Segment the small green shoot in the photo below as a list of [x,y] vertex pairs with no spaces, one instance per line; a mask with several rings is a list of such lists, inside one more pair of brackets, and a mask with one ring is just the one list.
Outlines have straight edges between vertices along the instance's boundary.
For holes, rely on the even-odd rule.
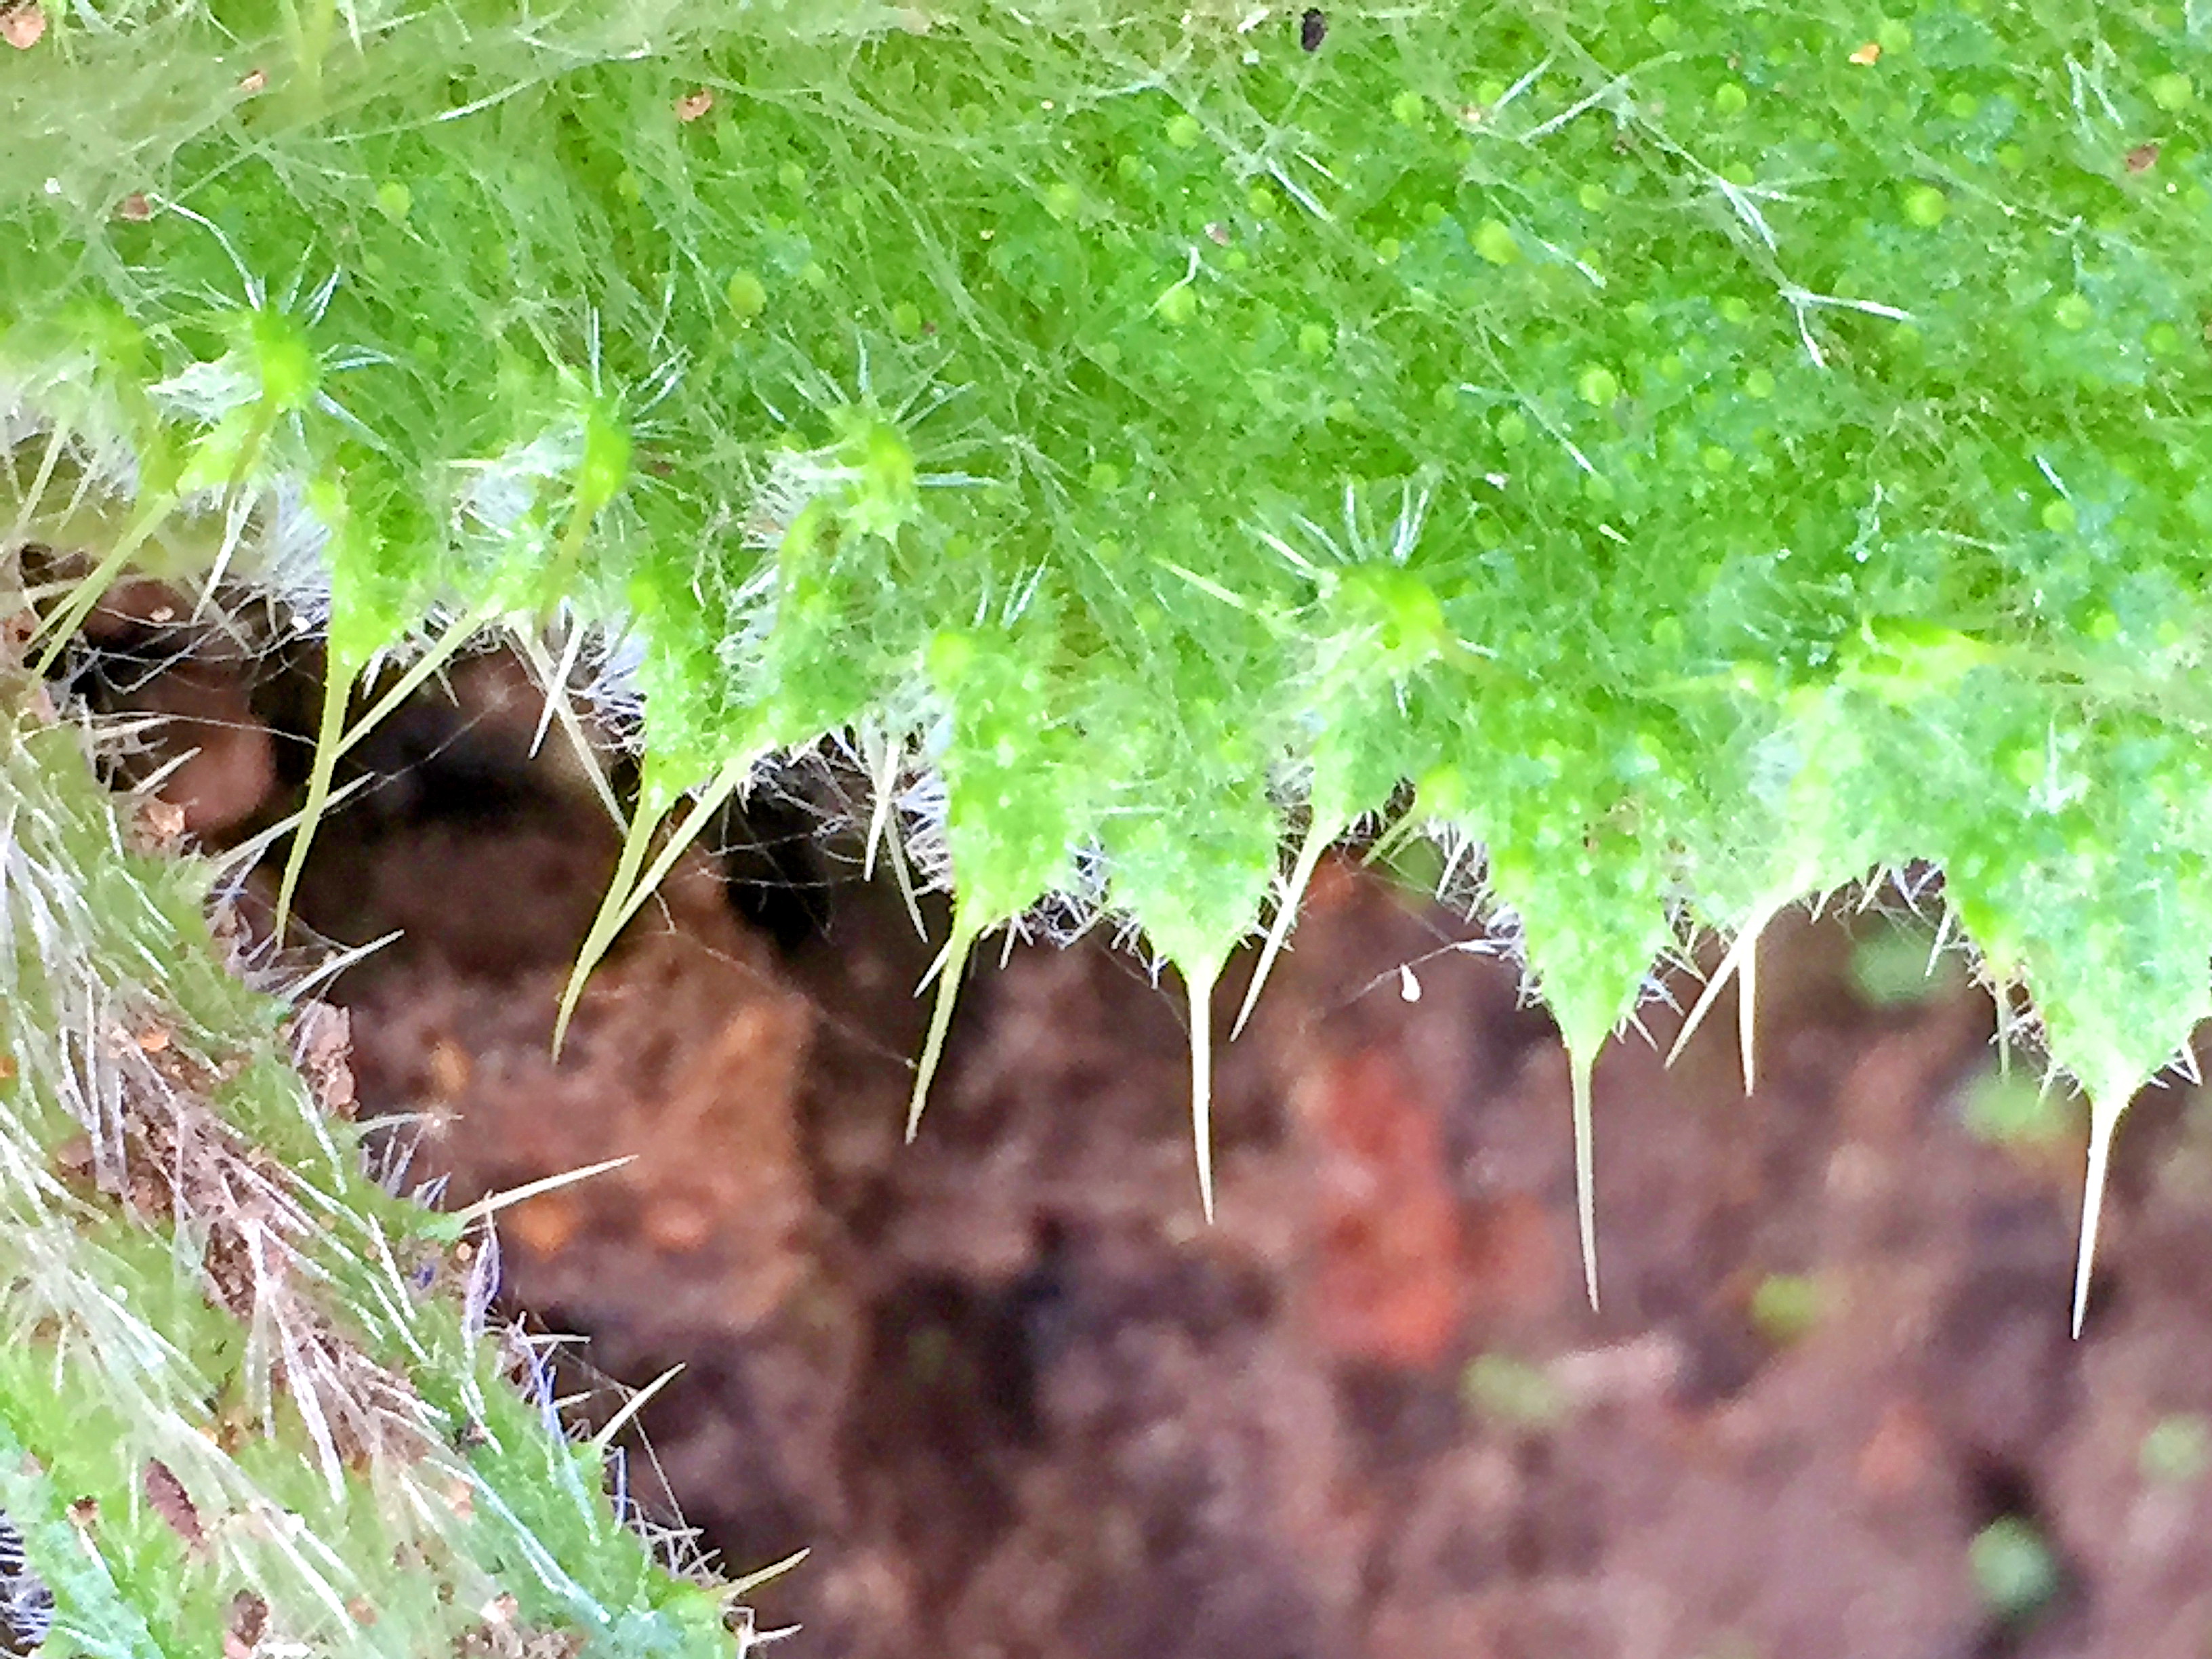
[[1960,1109],[1966,1129],[1978,1139],[1996,1146],[2027,1150],[2048,1148],[2062,1144],[2078,1133],[2078,1109],[2063,1093],[2021,1073],[2007,1074],[1993,1070],[1981,1073],[1967,1089]]
[[2212,1422],[2199,1413],[2175,1413],[2160,1419],[2145,1435],[2139,1449],[2138,1464],[2143,1480],[2154,1486],[2177,1486],[2191,1485],[2200,1480],[2212,1466]]
[[2022,1516],[2008,1515],[1993,1521],[1974,1537],[1969,1547],[1969,1565],[1980,1600],[1992,1615],[2008,1623],[2026,1622],[2048,1605],[2060,1588],[2061,1574],[2057,1557],[2039,1531]]
[[1556,1427],[1564,1420],[1570,1402],[1565,1391],[1543,1367],[1501,1352],[1491,1352],[1476,1356],[1462,1375],[1462,1396],[1468,1408],[1483,1418],[1518,1431],[1541,1431]]
[[1754,1289],[1748,1308],[1752,1323],[1764,1340],[1776,1348],[1788,1347],[1803,1340],[1817,1328],[1824,1314],[1824,1297],[1819,1282],[1809,1275],[1766,1274]]
[[1849,956],[1849,977],[1853,991],[1867,1006],[1884,1010],[1918,1006],[1956,993],[1966,981],[1955,955],[1942,950],[1932,930],[1882,919],[1871,919],[1857,931]]

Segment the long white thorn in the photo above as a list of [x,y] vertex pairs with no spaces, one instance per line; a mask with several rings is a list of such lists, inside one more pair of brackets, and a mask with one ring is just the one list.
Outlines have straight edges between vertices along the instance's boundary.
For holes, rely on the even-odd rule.
[[598,749],[577,714],[569,687],[585,637],[585,629],[580,625],[570,631],[557,664],[550,658],[534,630],[518,629],[515,635],[546,694],[532,742],[531,755],[537,755],[551,724],[557,720],[592,792],[618,831],[627,831],[628,820],[609,781]]
[[784,1558],[745,1575],[726,1586],[720,1594],[726,1601],[734,1601],[799,1565],[811,1553],[811,1548],[803,1547]]
[[2071,1322],[2071,1334],[2078,1341],[2082,1331],[2090,1286],[2111,1148],[2127,1099],[2124,1094],[2117,1104],[2107,1104],[2107,1098],[2093,1098],[2091,1104],[2091,1133],[2086,1171]]
[[1594,1139],[1592,1115],[1592,1090],[1594,1057],[1577,1049],[1570,1053],[1577,1224],[1587,1296],[1593,1311],[1599,1311],[1598,1263],[1595,1208]]
[[882,739],[882,749],[872,778],[874,797],[864,854],[863,881],[872,881],[878,848],[884,842],[893,805],[902,750],[898,742],[887,736]]
[[1326,823],[1317,817],[1310,826],[1300,848],[1254,973],[1230,1033],[1230,1041],[1236,1041],[1251,1015],[1299,908],[1305,890],[1324,852],[1341,830],[1342,826]]
[[1730,979],[1740,973],[1745,975],[1739,1014],[1739,1034],[1747,1094],[1751,1091],[1753,1076],[1753,1028],[1757,944],[1765,927],[1782,908],[1779,901],[1762,901],[1746,920],[1691,1011],[1668,1054],[1666,1063],[1671,1066],[1678,1058]]
[[919,898],[908,860],[902,848],[896,825],[894,822],[887,826],[884,845],[906,913],[919,939],[927,943],[928,931],[919,904]]
[[595,1453],[604,1458],[617,1437],[658,1394],[684,1371],[685,1366],[680,1363],[671,1367],[629,1397],[593,1437],[592,1444]]
[[635,1162],[639,1154],[629,1154],[552,1175],[488,1196],[470,1206],[461,1215],[464,1224],[488,1218],[500,1211],[527,1200],[619,1169]]
[[1755,1066],[1754,1063],[1758,951],[1758,933],[1751,935],[1739,969],[1740,988],[1738,1017],[1738,1034],[1744,1093],[1748,1097],[1755,1091]]
[[1214,1185],[1211,1139],[1211,1051],[1210,1002],[1218,971],[1218,964],[1200,966],[1182,965],[1188,997],[1192,1073],[1192,1117],[1197,1170],[1204,1215],[1209,1226],[1215,1219]]

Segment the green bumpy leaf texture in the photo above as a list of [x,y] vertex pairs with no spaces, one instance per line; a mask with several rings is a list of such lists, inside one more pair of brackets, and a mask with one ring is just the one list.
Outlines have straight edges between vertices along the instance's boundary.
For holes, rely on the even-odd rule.
[[2106,1092],[2157,1069],[2204,1010],[2209,528],[2212,37],[2182,5],[1898,3],[1332,6],[1325,41],[1304,51],[1294,17],[1213,4],[570,3],[528,21],[473,0],[315,9],[70,3],[36,50],[0,63],[0,374],[24,522],[58,526],[86,499],[38,462],[56,430],[76,472],[186,507],[292,487],[328,522],[332,640],[359,659],[446,605],[560,603],[634,630],[652,776],[666,795],[754,754],[860,719],[916,732],[948,781],[951,865],[981,927],[1104,861],[1101,892],[1178,961],[1215,963],[1254,922],[1289,799],[1346,823],[1407,779],[1487,854],[1540,985],[1585,1044],[1632,1008],[1651,961],[1691,923],[1742,924],[1791,892],[1929,857],[1996,966],[2033,988],[2057,1060]]

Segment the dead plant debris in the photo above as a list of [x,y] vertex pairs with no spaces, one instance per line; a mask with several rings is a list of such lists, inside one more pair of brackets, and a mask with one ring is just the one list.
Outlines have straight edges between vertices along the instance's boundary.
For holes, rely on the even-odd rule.
[[35,0],[17,0],[16,3],[0,6],[0,39],[18,51],[28,51],[39,44],[46,33],[47,20],[42,6]]

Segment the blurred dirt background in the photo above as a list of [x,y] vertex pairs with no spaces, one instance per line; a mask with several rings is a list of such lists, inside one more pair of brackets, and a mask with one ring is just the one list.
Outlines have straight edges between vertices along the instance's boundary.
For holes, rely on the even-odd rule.
[[[1601,1060],[1595,1090],[1604,1312],[1584,1304],[1575,1251],[1565,1061],[1551,1027],[1462,920],[1342,862],[1325,869],[1251,1028],[1218,1061],[1219,1224],[1201,1224],[1192,1167],[1181,1000],[1103,942],[1018,949],[971,976],[918,1144],[900,1134],[925,1009],[911,993],[931,955],[888,878],[869,883],[799,807],[767,802],[687,862],[593,981],[560,1066],[547,1059],[555,998],[614,860],[615,829],[558,735],[532,757],[541,702],[517,664],[475,657],[363,746],[368,784],[322,827],[301,908],[318,935],[349,945],[404,931],[341,978],[364,1111],[403,1118],[457,1201],[619,1155],[623,1170],[516,1206],[502,1228],[511,1304],[591,1339],[592,1364],[635,1384],[684,1364],[642,1421],[673,1497],[735,1572],[811,1550],[757,1597],[763,1625],[804,1624],[787,1651],[857,1659],[925,1652],[962,1659],[1999,1659],[2043,1655],[2203,1659],[2212,1644],[2212,1112],[2190,1087],[2147,1093],[2123,1131],[2087,1336],[2065,1331],[2084,1115],[1996,1070],[1991,1004],[1955,972],[1922,980],[1927,938],[1876,915],[1778,924],[1761,951],[1757,1092],[1741,1091],[1731,991],[1671,1071],[1660,1063],[1681,1018],[1662,1008]],[[104,709],[165,714],[139,769],[188,755],[161,787],[199,836],[233,842],[291,808],[304,774],[316,668],[228,643],[148,587],[125,589],[94,623],[70,684]]]

